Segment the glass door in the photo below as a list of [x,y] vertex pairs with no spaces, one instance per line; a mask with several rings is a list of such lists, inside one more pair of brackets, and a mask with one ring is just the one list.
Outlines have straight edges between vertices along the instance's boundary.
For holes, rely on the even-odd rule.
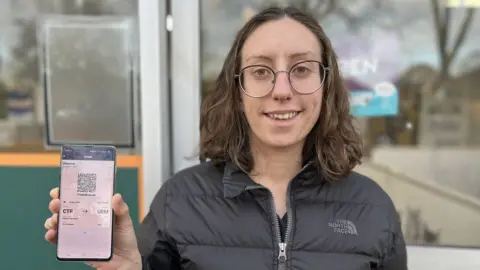
[[[342,6],[342,0],[330,9],[322,4],[305,6],[316,15],[332,41],[340,59],[342,72],[354,98],[356,91],[369,91],[380,84],[395,87],[399,106],[394,114],[379,109],[368,112],[357,110],[353,111],[359,119],[369,156],[357,170],[378,182],[391,196],[397,206],[408,245],[409,269],[477,269],[480,265],[480,237],[477,232],[480,221],[480,183],[477,158],[480,154],[480,106],[480,93],[477,86],[480,73],[479,41],[480,33],[480,17],[473,14],[473,9],[447,9],[443,1],[378,1],[362,0],[362,5]],[[176,171],[196,162],[184,160],[195,148],[199,139],[198,124],[201,97],[212,84],[220,69],[236,32],[248,18],[265,5],[277,1],[252,1],[205,0],[191,2],[187,8],[178,1],[171,1],[174,23],[172,38],[172,118],[174,165]],[[444,24],[449,26],[451,35],[441,35]],[[354,51],[353,44],[363,47],[361,51]],[[310,1],[281,1],[296,4]],[[455,47],[443,46],[456,43],[460,44]]]

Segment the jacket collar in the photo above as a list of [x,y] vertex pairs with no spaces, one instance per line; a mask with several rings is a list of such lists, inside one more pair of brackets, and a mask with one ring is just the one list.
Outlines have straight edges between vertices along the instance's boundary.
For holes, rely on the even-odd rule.
[[257,184],[245,173],[237,166],[233,162],[229,162],[224,166],[223,184],[224,198],[233,198],[238,196],[245,191],[252,188],[261,188],[261,186]]
[[[248,190],[256,189],[260,189],[264,188],[264,187],[256,183],[244,172],[237,166],[233,162],[229,162],[224,166],[223,183],[223,190],[225,198],[233,198],[238,196],[244,192]],[[302,169],[299,173],[294,180],[298,179],[302,186],[316,185],[324,181],[318,181],[323,179],[316,168],[313,162],[308,162]]]

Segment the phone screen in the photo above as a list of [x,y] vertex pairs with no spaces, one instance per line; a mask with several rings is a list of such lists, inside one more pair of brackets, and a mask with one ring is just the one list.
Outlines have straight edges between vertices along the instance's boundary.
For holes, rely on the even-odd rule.
[[62,260],[93,261],[98,260],[109,260],[112,254],[113,218],[111,203],[114,190],[115,174],[115,160],[116,152],[114,147],[104,146],[63,146],[61,160],[60,199],[61,205],[59,214],[58,227],[57,259]]

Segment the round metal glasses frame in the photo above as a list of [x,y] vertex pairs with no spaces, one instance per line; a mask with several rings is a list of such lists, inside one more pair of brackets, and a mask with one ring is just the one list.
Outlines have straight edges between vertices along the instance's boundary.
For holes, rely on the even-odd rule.
[[[274,70],[268,66],[264,65],[253,65],[247,66],[241,69],[239,73],[234,76],[238,80],[241,90],[248,96],[255,98],[261,98],[266,96],[270,94],[273,90],[275,86],[278,74],[283,72],[287,73],[288,80],[291,87],[295,92],[301,95],[306,95],[311,94],[319,90],[323,86],[330,68],[324,66],[322,62],[314,60],[308,60],[299,62],[294,65],[288,70]],[[293,86],[291,78],[291,72],[297,67],[306,63],[315,63],[319,65],[320,73],[323,71],[323,76],[321,79],[320,85],[315,89],[309,92],[300,92]],[[265,68],[271,71],[273,75],[272,86],[270,90],[263,95],[259,95],[255,96],[247,92],[244,87],[242,81],[242,77],[243,73],[247,68],[258,67]]]

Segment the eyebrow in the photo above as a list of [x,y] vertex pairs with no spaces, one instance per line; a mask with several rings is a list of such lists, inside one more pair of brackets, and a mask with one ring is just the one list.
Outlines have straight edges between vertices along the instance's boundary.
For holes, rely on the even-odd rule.
[[[261,60],[272,61],[272,57],[271,57],[267,55],[259,54],[260,55],[255,55],[249,56],[246,60],[246,62],[248,62],[252,60]],[[311,55],[315,54],[311,51],[304,51],[306,52],[301,52],[295,53],[288,55],[288,58],[292,59],[310,55]]]

